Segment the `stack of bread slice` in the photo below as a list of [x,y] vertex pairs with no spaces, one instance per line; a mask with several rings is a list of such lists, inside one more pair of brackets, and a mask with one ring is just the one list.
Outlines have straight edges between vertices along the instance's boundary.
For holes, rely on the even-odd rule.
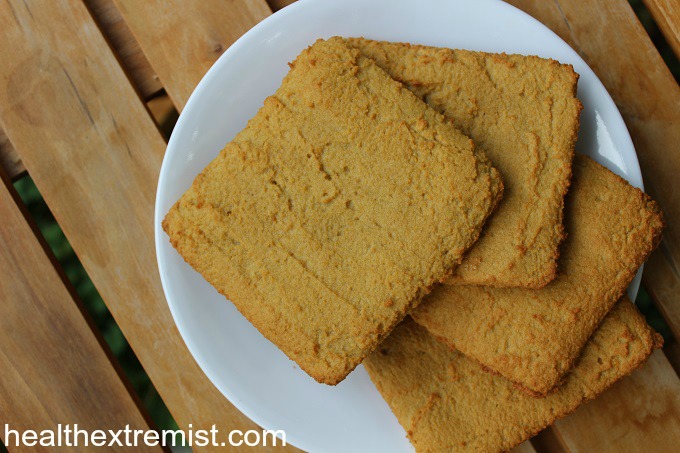
[[337,37],[319,41],[298,56],[279,89],[205,170],[169,212],[162,225],[179,253],[277,346],[318,382],[335,385],[362,362],[418,451],[507,450],[569,412],[642,364],[661,341],[624,295],[637,270],[659,242],[664,223],[658,206],[645,194],[588,157],[574,153],[581,104],[575,95],[578,76],[571,66],[532,56],[494,54]]

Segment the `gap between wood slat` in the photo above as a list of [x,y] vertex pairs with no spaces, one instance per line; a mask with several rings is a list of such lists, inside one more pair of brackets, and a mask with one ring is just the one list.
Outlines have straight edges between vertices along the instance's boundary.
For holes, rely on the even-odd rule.
[[11,180],[15,180],[25,173],[26,170],[19,156],[3,130],[0,127],[0,166],[5,172]]
[[509,453],[536,453],[536,451],[532,444],[528,441],[526,441],[518,445],[512,449],[511,449]]
[[267,0],[267,2],[272,11],[275,12],[295,2],[295,0]]
[[159,95],[148,101],[146,105],[149,111],[165,140],[168,141],[179,116],[179,115],[168,95],[163,90]]
[[150,64],[113,1],[114,0],[83,0],[86,6],[127,74],[143,99],[148,100],[158,94],[163,88],[159,80]]
[[549,427],[547,427],[529,440],[537,453],[566,453],[567,451],[562,442],[557,432]]

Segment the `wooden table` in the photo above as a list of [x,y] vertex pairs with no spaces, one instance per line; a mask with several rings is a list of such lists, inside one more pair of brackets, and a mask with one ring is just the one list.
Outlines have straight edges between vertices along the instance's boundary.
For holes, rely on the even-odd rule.
[[[0,153],[2,165],[0,191],[0,301],[0,421],[18,429],[41,429],[74,422],[87,429],[118,426],[148,427],[151,423],[42,238],[11,185],[11,179],[28,170],[130,344],[180,426],[208,427],[215,423],[223,430],[257,428],[216,390],[196,365],[174,326],[158,278],[153,241],[153,212],[156,183],[166,143],[146,105],[163,89],[180,112],[196,84],[219,55],[245,31],[290,1],[240,0],[78,0],[64,1],[12,0],[0,2]],[[575,48],[600,77],[621,110],[634,141],[648,192],[661,203],[669,221],[663,242],[645,267],[644,282],[675,336],[680,339],[680,171],[680,89],[626,0],[514,0],[510,2],[543,22]],[[523,451],[667,451],[680,445],[680,349],[674,340],[656,352],[646,366],[522,446]],[[645,0],[676,54],[680,53],[680,6],[677,0]]]

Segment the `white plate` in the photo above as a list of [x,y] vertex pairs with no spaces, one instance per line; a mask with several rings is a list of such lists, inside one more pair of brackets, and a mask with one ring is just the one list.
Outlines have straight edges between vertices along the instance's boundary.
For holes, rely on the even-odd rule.
[[[219,152],[258,110],[266,96],[274,92],[288,70],[287,63],[318,38],[342,35],[475,50],[539,55],[572,64],[580,75],[578,95],[584,105],[577,148],[641,188],[642,180],[634,148],[621,116],[604,87],[584,61],[564,42],[547,28],[518,9],[496,0],[345,0],[341,2],[324,0],[303,0],[269,17],[249,31],[225,52],[200,82],[187,104],[175,128],[162,165],[156,201],[155,229],[158,260],[163,287],[177,326],[194,358],[216,387],[246,415],[265,428],[286,430],[288,442],[308,451],[412,451],[404,432],[361,366],[336,388],[316,383],[246,321],[237,310],[184,262],[171,246],[161,228],[161,220],[170,207],[190,185],[193,179]],[[634,295],[639,284],[639,275],[629,291]]]

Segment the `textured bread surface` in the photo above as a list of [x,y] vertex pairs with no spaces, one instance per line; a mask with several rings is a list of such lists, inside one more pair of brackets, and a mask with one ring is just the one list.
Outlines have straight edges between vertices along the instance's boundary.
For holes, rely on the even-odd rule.
[[505,378],[486,372],[474,361],[440,343],[422,327],[409,319],[397,327],[392,333],[364,363],[372,380],[400,422],[418,452],[480,451],[488,452],[509,450],[560,418],[575,410],[581,404],[595,397],[620,378],[630,373],[648,358],[653,349],[661,346],[661,338],[651,330],[629,300],[625,297],[609,313],[586,346],[577,364],[567,376],[564,385],[545,398],[535,398],[518,389]]
[[552,390],[571,367],[594,330],[629,285],[637,270],[659,242],[664,224],[659,206],[645,194],[590,158],[577,154],[574,160],[574,178],[566,202],[565,215],[568,237],[564,244],[558,275],[554,281],[539,290],[442,285],[434,290],[430,295],[412,314],[415,320],[448,344],[493,370],[533,392],[543,395]]
[[473,142],[357,50],[347,46],[340,37],[318,42],[300,54],[280,87],[248,124],[195,179],[192,186],[168,212],[162,226],[180,255],[235,306],[263,334],[317,381],[335,385],[360,363],[422,297],[431,285],[447,277],[476,239],[483,224],[502,194],[502,182],[497,172],[482,155],[475,151]]
[[373,41],[358,38],[347,40],[351,45],[359,49],[433,108],[446,116],[482,149],[503,176],[506,192],[498,208],[486,226],[480,239],[458,267],[449,282],[502,287],[542,287],[555,277],[560,243],[564,237],[562,218],[563,200],[569,185],[573,152],[578,130],[581,105],[576,97],[577,75],[571,66],[533,56],[496,54]]

